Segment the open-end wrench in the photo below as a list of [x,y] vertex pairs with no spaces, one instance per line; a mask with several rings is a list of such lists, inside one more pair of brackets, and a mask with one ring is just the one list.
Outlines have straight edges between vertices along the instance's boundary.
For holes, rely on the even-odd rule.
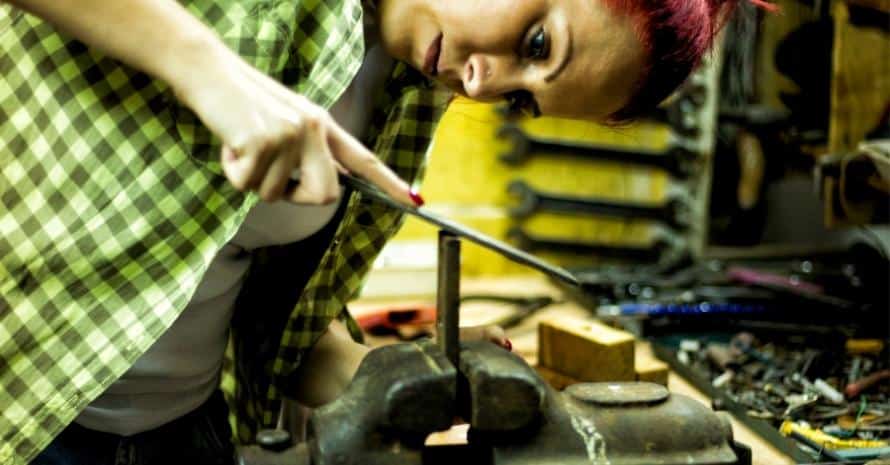
[[545,251],[569,253],[577,255],[592,256],[603,258],[642,262],[659,262],[668,244],[658,241],[649,246],[633,246],[608,244],[595,242],[581,242],[559,238],[546,238],[533,235],[528,233],[519,227],[511,227],[506,236],[521,249],[529,251]]
[[542,192],[533,188],[523,180],[514,180],[508,186],[508,192],[519,199],[519,204],[509,210],[510,215],[516,218],[525,218],[533,214],[537,211],[544,211],[577,215],[590,214],[633,219],[646,219],[658,221],[676,229],[682,229],[688,227],[689,213],[685,205],[676,199],[660,204],[650,204],[630,202],[615,202],[591,197],[589,198]]
[[564,155],[599,161],[631,164],[665,170],[673,176],[679,178],[688,178],[694,170],[694,163],[696,156],[693,152],[676,145],[662,152],[640,151],[629,150],[613,146],[576,143],[567,141],[530,136],[517,126],[512,124],[506,124],[499,129],[498,137],[511,139],[512,147],[507,151],[501,154],[499,158],[507,164],[516,165],[522,163],[532,154],[545,154]]
[[[696,137],[700,130],[697,114],[705,102],[707,89],[703,85],[694,83],[690,81],[679,90],[676,97],[666,105],[658,107],[643,115],[641,119],[668,125],[675,134],[685,137]],[[520,115],[511,110],[509,105],[505,104],[495,108],[505,119],[514,121]]]

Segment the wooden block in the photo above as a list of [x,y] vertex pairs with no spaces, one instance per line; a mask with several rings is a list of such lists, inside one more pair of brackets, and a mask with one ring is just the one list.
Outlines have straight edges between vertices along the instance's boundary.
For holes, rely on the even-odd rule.
[[555,389],[559,391],[563,390],[565,387],[579,383],[579,381],[545,367],[539,365],[534,367],[543,379]]
[[660,384],[667,387],[668,379],[668,373],[669,369],[666,363],[647,357],[637,357],[635,365],[636,379],[638,381],[650,382]]
[[559,315],[543,320],[539,326],[539,364],[550,369],[583,382],[624,381],[633,381],[637,378],[634,369],[634,338],[630,333],[612,328],[594,320],[586,319],[563,315]]

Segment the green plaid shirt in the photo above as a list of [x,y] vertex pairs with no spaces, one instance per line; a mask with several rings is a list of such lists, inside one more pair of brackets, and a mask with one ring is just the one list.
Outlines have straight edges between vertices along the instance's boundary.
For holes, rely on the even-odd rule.
[[[37,18],[0,5],[0,370],[0,463],[27,463],[90,402],[120,376],[171,325],[188,302],[214,255],[234,234],[257,198],[237,191],[225,180],[218,160],[219,144],[191,112],[177,103],[168,86],[85,47]],[[251,441],[257,428],[274,425],[282,396],[288,393],[302,359],[334,317],[350,321],[344,304],[354,297],[379,250],[401,225],[399,213],[351,194],[343,218],[303,291],[268,294],[247,284],[237,302],[236,314],[247,311],[285,324],[269,324],[249,317],[234,320],[227,381],[239,440]],[[351,82],[363,59],[362,7],[359,0],[189,0],[183,3],[249,62],[327,108]],[[367,144],[404,179],[417,180],[434,127],[448,98],[403,64],[398,64],[377,100]],[[258,250],[250,273],[288,271],[281,263],[288,246]]]

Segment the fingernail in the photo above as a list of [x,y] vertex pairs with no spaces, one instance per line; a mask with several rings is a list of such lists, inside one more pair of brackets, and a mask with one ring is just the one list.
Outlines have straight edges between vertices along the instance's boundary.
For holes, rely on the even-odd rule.
[[505,339],[505,347],[508,351],[512,352],[512,344],[510,340],[509,339]]
[[410,188],[409,192],[409,196],[414,204],[418,207],[424,206],[425,202],[424,200],[421,196],[416,190]]

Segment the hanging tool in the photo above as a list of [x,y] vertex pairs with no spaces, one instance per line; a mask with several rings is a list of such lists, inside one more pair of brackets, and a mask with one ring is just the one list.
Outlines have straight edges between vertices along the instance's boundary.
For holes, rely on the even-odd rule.
[[559,238],[542,237],[530,234],[519,227],[512,227],[507,233],[508,237],[522,249],[532,251],[549,251],[567,253],[613,259],[642,262],[655,262],[659,260],[667,249],[667,244],[663,242],[656,242],[650,246],[640,246],[618,245],[595,242],[582,242]]
[[517,218],[526,218],[538,211],[544,211],[571,214],[590,214],[632,219],[645,219],[654,220],[665,224],[673,228],[680,229],[688,227],[689,219],[688,209],[679,201],[675,199],[661,204],[650,204],[630,202],[616,202],[593,197],[588,198],[550,193],[536,190],[523,180],[514,180],[508,186],[508,192],[519,198],[520,203],[509,210],[510,215]]
[[574,156],[590,160],[636,165],[664,170],[675,177],[685,179],[692,175],[695,170],[695,163],[696,155],[691,151],[678,145],[674,145],[661,152],[630,150],[614,146],[587,144],[530,136],[517,126],[508,124],[501,127],[498,133],[498,137],[511,139],[512,143],[511,149],[501,154],[499,158],[504,162],[511,165],[516,165],[526,161],[531,154],[548,154]]

